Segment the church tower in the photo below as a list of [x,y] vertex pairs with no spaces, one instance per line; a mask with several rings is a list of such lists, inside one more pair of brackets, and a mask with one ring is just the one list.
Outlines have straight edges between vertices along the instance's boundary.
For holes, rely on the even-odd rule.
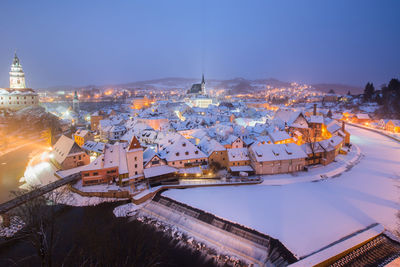
[[78,96],[77,91],[74,92],[73,105],[73,110],[74,112],[78,113],[79,109],[80,109],[79,106],[79,100]]
[[22,89],[26,88],[25,80],[25,76],[19,59],[15,53],[12,65],[11,66],[11,71],[9,72],[10,76],[10,89]]
[[202,74],[201,89],[201,94],[205,95],[206,94],[205,89],[205,83],[204,74]]

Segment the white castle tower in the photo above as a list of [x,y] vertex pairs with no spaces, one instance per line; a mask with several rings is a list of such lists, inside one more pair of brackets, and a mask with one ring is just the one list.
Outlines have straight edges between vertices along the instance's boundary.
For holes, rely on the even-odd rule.
[[39,96],[34,90],[30,88],[26,88],[25,80],[25,76],[19,59],[15,53],[9,74],[10,76],[10,84],[9,88],[0,88],[0,110],[4,109],[13,110],[17,110],[28,107],[34,107],[39,105]]
[[12,65],[11,66],[11,71],[9,72],[10,76],[10,89],[22,89],[26,88],[25,80],[25,76],[23,71],[22,66],[19,59],[15,53]]

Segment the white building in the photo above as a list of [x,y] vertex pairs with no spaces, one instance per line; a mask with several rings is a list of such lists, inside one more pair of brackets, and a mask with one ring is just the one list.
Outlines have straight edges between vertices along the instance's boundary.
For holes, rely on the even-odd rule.
[[15,54],[9,75],[10,74],[10,88],[0,88],[0,109],[5,109],[18,110],[26,107],[33,106],[37,106],[39,103],[39,97],[37,93],[32,89],[26,88],[25,77],[22,67],[20,63],[19,59],[16,54]]

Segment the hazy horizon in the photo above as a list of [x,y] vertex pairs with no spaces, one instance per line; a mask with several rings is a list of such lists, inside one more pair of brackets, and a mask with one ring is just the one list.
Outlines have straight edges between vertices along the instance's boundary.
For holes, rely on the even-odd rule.
[[400,7],[400,1],[344,1],[324,2],[315,0],[304,2],[296,1],[274,2],[257,0],[250,3],[246,1],[148,1],[144,2],[124,1],[113,3],[106,1],[75,1],[61,2],[24,0],[0,2],[1,11],[0,23],[7,26],[0,29],[2,40],[0,44],[0,87],[8,87],[8,74],[13,55],[16,49],[26,75],[28,88],[44,88],[62,86],[76,86],[120,84],[170,77],[197,78],[204,72],[207,78],[224,80],[239,77],[250,79],[264,79],[273,78],[287,82],[300,82],[309,84],[328,83],[363,86],[370,80],[377,87],[395,77],[400,77],[400,53],[398,49],[400,38],[397,11]]

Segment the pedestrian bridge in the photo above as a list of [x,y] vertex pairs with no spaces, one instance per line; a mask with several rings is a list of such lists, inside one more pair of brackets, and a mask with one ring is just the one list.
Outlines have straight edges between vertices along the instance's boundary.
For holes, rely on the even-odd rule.
[[80,173],[76,173],[76,174],[71,175],[64,178],[48,184],[44,186],[30,191],[22,195],[18,196],[13,199],[8,201],[1,204],[0,205],[0,215],[2,215],[11,210],[33,199],[50,192],[60,187],[80,179]]

